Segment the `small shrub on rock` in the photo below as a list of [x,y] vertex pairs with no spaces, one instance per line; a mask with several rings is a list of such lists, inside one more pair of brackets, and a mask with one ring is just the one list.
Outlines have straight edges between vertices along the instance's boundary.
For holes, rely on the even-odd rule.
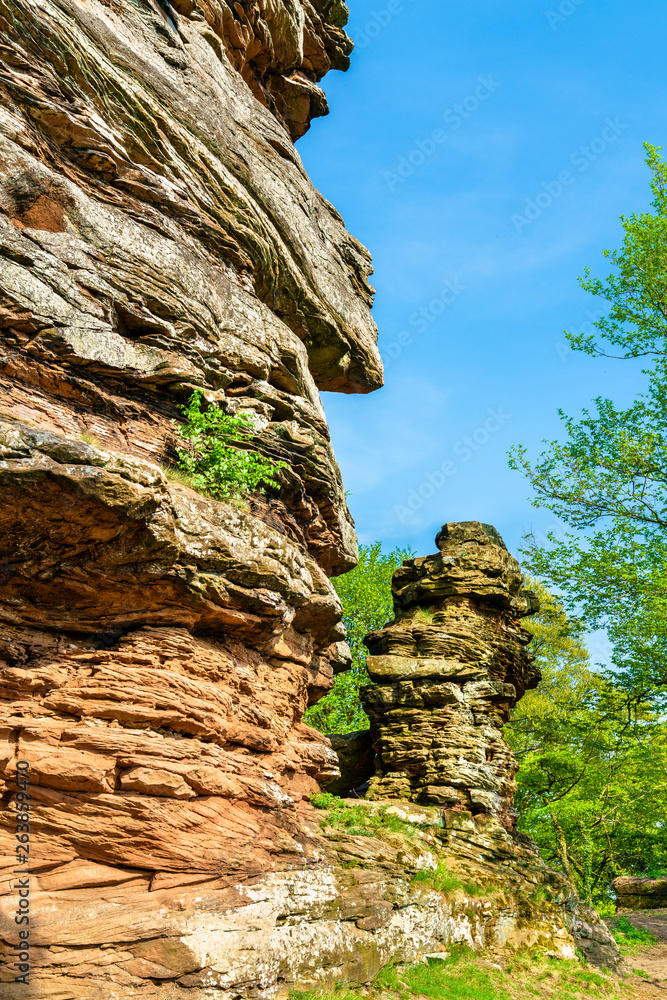
[[177,428],[182,447],[177,448],[178,469],[190,486],[220,501],[237,501],[250,492],[263,493],[267,485],[279,489],[281,485],[278,475],[280,469],[287,468],[286,462],[269,459],[242,446],[250,440],[254,430],[251,420],[245,415],[230,416],[214,405],[202,410],[202,392],[195,391],[187,405],[181,408],[186,420]]
[[413,824],[407,823],[388,811],[386,805],[375,808],[369,808],[360,804],[349,804],[341,798],[328,793],[317,793],[310,796],[310,803],[318,809],[327,811],[321,822],[322,827],[340,829],[351,835],[376,836],[386,832],[402,834],[411,839],[416,836],[417,830]]
[[439,864],[435,870],[423,870],[416,873],[411,880],[413,884],[422,884],[427,887],[446,894],[454,892],[463,887],[463,882],[458,876],[448,870],[445,865]]

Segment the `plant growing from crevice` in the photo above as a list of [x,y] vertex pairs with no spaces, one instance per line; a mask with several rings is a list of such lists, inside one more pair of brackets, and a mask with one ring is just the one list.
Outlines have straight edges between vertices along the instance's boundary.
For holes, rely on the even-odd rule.
[[412,621],[414,624],[427,625],[433,625],[435,620],[434,613],[429,608],[423,607],[417,607],[412,617]]
[[180,408],[185,418],[184,423],[176,426],[180,445],[176,450],[178,458],[176,469],[167,471],[168,476],[220,501],[239,501],[249,493],[264,493],[267,486],[277,489],[281,487],[279,471],[287,467],[287,463],[268,458],[246,447],[254,432],[254,427],[249,417],[243,414],[234,416],[227,414],[214,404],[202,409],[203,397],[201,391],[194,391],[187,405]]
[[435,869],[422,870],[414,874],[411,879],[411,884],[420,884],[447,895],[460,890],[468,896],[479,897],[487,897],[492,895],[497,891],[493,886],[483,885],[472,880],[463,878],[458,874],[450,871],[445,862],[440,862]]
[[412,884],[422,885],[427,888],[433,889],[444,894],[449,894],[464,887],[463,881],[459,876],[452,872],[443,864],[439,864],[435,870],[421,870],[414,874],[411,879]]
[[83,430],[80,434],[80,440],[84,443],[90,446],[101,448],[102,446],[100,440],[91,432],[87,430]]

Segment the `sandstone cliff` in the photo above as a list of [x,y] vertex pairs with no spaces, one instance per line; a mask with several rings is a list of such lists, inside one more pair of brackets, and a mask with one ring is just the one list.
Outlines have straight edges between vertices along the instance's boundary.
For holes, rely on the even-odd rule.
[[[318,391],[369,392],[382,383],[371,305],[370,257],[307,178],[293,143],[327,107],[318,82],[329,68],[346,69],[351,46],[342,29],[347,8],[338,0],[0,0],[0,519],[0,645],[1,939],[3,996],[67,1000],[186,996],[193,999],[272,993],[279,984],[335,977],[361,981],[390,959],[413,958],[457,938],[480,946],[525,922],[519,938],[572,947],[563,916],[566,894],[553,882],[554,905],[521,915],[510,885],[504,904],[463,896],[454,901],[411,882],[413,873],[438,865],[431,828],[444,830],[439,810],[406,816],[417,840],[323,830],[309,796],[339,773],[329,741],[301,722],[306,707],[329,689],[334,672],[348,665],[340,605],[328,578],[355,565],[356,540]],[[174,456],[174,422],[195,388],[227,412],[251,416],[254,448],[287,464],[280,489],[251,498],[246,508],[216,502],[167,477]],[[30,885],[30,987],[16,981],[21,902],[24,877]],[[525,857],[507,834],[517,887],[525,886]],[[29,810],[29,853],[20,837]],[[552,883],[542,869],[529,884]]]

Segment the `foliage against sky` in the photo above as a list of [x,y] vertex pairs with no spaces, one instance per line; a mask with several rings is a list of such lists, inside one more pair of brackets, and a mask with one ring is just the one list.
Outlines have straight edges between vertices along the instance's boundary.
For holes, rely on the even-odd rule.
[[394,570],[413,554],[408,550],[397,549],[386,554],[382,550],[381,543],[377,542],[369,546],[360,546],[358,566],[350,572],[333,580],[334,585],[343,603],[343,618],[348,634],[347,640],[352,653],[353,665],[351,670],[340,675],[336,679],[333,691],[305,713],[305,721],[324,733],[345,733],[369,728],[369,722],[359,702],[359,688],[371,682],[366,667],[366,651],[362,641],[368,633],[383,626],[394,617],[391,593],[391,581]]
[[574,348],[600,356],[610,351],[624,358],[644,356],[648,389],[623,409],[607,398],[597,398],[594,411],[585,410],[579,420],[561,412],[565,439],[546,442],[548,448],[535,460],[522,445],[513,450],[510,465],[523,471],[533,490],[533,504],[550,510],[574,530],[559,538],[552,532],[545,546],[530,540],[526,558],[531,571],[558,590],[566,607],[580,616],[589,628],[605,627],[613,647],[612,660],[621,683],[640,701],[647,697],[663,705],[667,691],[667,168],[658,149],[646,144],[647,163],[651,171],[652,211],[621,218],[624,235],[621,249],[605,254],[615,268],[606,280],[592,278],[589,271],[582,281],[584,288],[606,301],[607,314],[595,323],[599,337],[572,338]]

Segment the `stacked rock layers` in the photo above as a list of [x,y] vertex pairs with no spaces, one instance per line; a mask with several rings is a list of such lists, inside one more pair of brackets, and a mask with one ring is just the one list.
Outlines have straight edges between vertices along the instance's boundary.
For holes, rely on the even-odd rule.
[[657,878],[622,876],[613,880],[613,887],[617,896],[617,905],[619,910],[632,910],[667,909],[667,878]]
[[[328,69],[346,67],[345,3],[331,0],[0,0],[0,797],[0,983],[8,1000],[109,1000],[272,996],[280,984],[319,978],[365,980],[387,961],[412,958],[457,939],[481,947],[489,938],[488,908],[478,900],[456,913],[437,893],[414,892],[401,850],[365,836],[326,843],[308,800],[312,791],[338,774],[328,741],[301,722],[306,707],[329,689],[334,672],[348,665],[339,601],[328,579],[356,563],[356,540],[318,391],[369,392],[383,381],[371,306],[370,259],[331,205],[313,189],[292,143],[327,106],[317,82]],[[280,488],[240,509],[197,494],[165,471],[175,458],[173,422],[195,389],[229,413],[245,413],[254,424],[253,448],[287,463]],[[30,866],[17,865],[17,762],[29,764]],[[30,881],[30,988],[17,981],[19,879]],[[561,915],[545,914],[529,933],[562,949],[569,941]],[[434,860],[423,850],[412,867]],[[353,855],[361,867],[337,864]]]
[[436,539],[438,554],[406,561],[393,577],[395,620],[367,637],[369,674],[375,683],[362,693],[376,749],[376,771],[367,794],[372,798],[400,798],[467,810],[474,816],[481,813],[495,817],[508,832],[515,829],[514,801],[516,762],[502,735],[503,724],[527,688],[535,687],[541,678],[525,648],[531,635],[519,625],[519,619],[539,609],[535,595],[522,589],[522,571],[493,527],[475,522],[445,524]]
[[[190,888],[204,882],[216,890],[277,870],[301,869],[322,854],[316,831],[307,833],[300,814],[313,790],[337,774],[336,759],[326,739],[301,722],[306,706],[331,688],[333,672],[348,665],[340,603],[327,577],[356,565],[356,539],[318,390],[367,393],[383,382],[371,307],[370,257],[311,184],[292,142],[327,105],[316,81],[331,67],[345,69],[351,44],[343,32],[346,5],[328,0],[172,0],[0,0],[0,783],[1,935],[11,958],[16,940],[16,764],[29,763],[33,972],[39,997],[134,996],[195,973],[206,981],[207,941],[223,898]],[[245,413],[254,426],[252,448],[287,463],[281,487],[239,509],[195,493],[168,473],[175,458],[174,422],[194,390],[230,414]],[[202,928],[193,951],[184,952],[178,940],[190,918]],[[23,995],[10,966],[0,972],[8,996]],[[230,957],[229,984],[256,976]]]

